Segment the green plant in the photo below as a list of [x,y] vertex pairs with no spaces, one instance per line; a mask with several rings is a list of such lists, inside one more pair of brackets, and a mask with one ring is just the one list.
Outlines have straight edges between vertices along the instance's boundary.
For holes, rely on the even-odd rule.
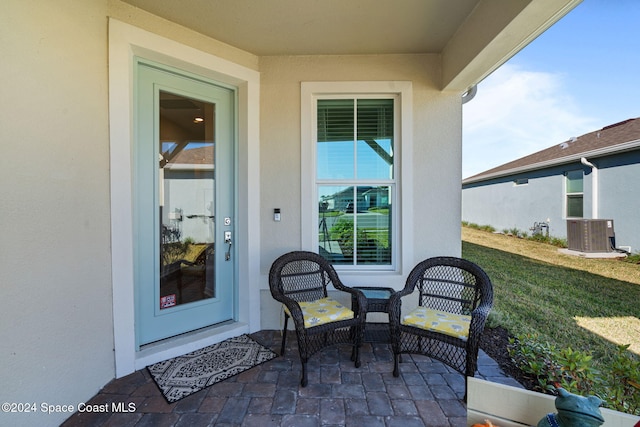
[[474,223],[470,223],[466,221],[462,221],[462,226],[465,227],[482,231],[491,232],[495,232],[496,230],[493,226],[489,225],[479,225]]
[[566,239],[554,237],[551,237],[549,243],[554,246],[562,248],[564,248],[568,247],[568,243]]
[[533,234],[533,235],[529,237],[529,240],[535,241],[543,243],[549,243],[550,239],[549,237],[543,234]]
[[523,373],[535,382],[539,391],[550,393],[555,389],[556,378],[555,377],[556,365],[553,360],[553,354],[557,351],[554,346],[546,342],[539,341],[537,335],[526,334],[518,336],[509,340],[508,352],[514,363]]
[[585,352],[574,350],[570,347],[566,347],[559,350],[557,354],[553,355],[557,362],[557,370],[554,374],[560,378],[559,384],[566,390],[574,393],[587,394],[593,392],[595,385],[599,383],[599,377],[600,373],[594,366],[592,362],[593,356]]
[[503,314],[500,310],[493,309],[489,314],[485,327],[490,328],[503,327],[505,323]]
[[600,397],[608,408],[632,414],[640,415],[640,360],[628,350],[629,345],[619,345],[613,362],[608,368],[603,376],[594,366],[592,355],[586,352],[576,351],[568,347],[560,349],[546,342],[541,342],[536,334],[529,334],[510,339],[508,348],[508,352],[513,361],[522,372],[536,383],[536,388],[540,391],[552,394],[556,387],[560,387],[572,393],[583,395],[595,394]]
[[605,391],[601,397],[606,402],[608,407],[612,409],[633,414],[640,415],[640,359],[628,351],[629,345],[618,346],[616,355],[606,379],[607,383]]
[[[542,347],[566,348],[587,352],[593,357],[588,364],[598,372],[591,391],[621,411],[639,413],[637,400],[632,400],[636,395],[640,399],[639,381],[633,372],[638,372],[638,357],[628,350],[625,357],[632,357],[631,368],[618,369],[626,372],[629,380],[613,379],[611,372],[617,361],[617,345],[613,342],[630,343],[633,349],[640,341],[635,322],[622,320],[637,317],[640,294],[640,278],[637,265],[610,259],[589,259],[561,255],[555,246],[534,242],[527,239],[515,239],[502,234],[490,234],[463,228],[462,256],[480,265],[491,278],[494,289],[494,306],[487,327],[501,326],[513,336],[525,334],[534,335]],[[541,364],[528,366],[534,372],[544,372]],[[613,327],[604,319],[618,319]],[[546,376],[544,386],[553,381]],[[592,319],[592,323],[582,323],[584,319]],[[526,377],[538,380],[530,373]],[[573,356],[565,355],[569,361]]]
[[520,233],[520,231],[515,227],[512,228],[507,230],[507,234],[509,234],[515,237],[519,237]]
[[624,261],[635,264],[640,264],[640,252],[637,252],[633,254],[629,254],[627,257],[623,258]]
[[[512,229],[505,228],[501,230],[501,233],[505,235],[549,244],[558,247],[563,248],[567,248],[567,241],[566,239],[549,236],[540,233],[529,235],[529,232],[522,231],[515,227],[511,228]],[[477,230],[490,232],[493,233],[497,229],[490,225],[479,225],[474,223],[470,223],[466,221],[462,221],[462,226],[468,228]],[[631,259],[631,262],[640,263],[640,253],[635,256],[636,257]]]
[[536,381],[540,390],[544,392],[553,392],[558,385],[571,393],[587,394],[592,392],[595,384],[599,381],[599,372],[592,364],[592,357],[589,353],[575,350],[568,347],[558,349],[549,343],[539,341],[538,335],[521,335],[511,340],[508,351],[514,362],[522,371]]

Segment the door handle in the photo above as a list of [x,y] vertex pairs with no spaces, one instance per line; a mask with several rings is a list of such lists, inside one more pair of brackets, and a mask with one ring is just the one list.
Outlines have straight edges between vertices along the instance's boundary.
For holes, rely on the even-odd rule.
[[225,261],[229,261],[231,257],[232,238],[231,231],[225,231],[224,234],[224,240],[225,244],[229,244],[226,252],[225,253]]

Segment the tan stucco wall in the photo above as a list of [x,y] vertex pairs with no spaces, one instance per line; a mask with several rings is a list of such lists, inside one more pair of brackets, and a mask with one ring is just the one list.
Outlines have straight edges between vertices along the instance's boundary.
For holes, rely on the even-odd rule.
[[34,402],[39,406],[36,414],[0,414],[0,425],[57,425],[71,414],[60,413],[47,415],[40,412],[40,403],[76,405],[88,399],[114,376],[110,263],[108,105],[107,98],[107,1],[82,2],[67,0],[29,2],[11,0],[3,1],[0,30],[0,138],[2,149],[0,160],[0,196],[3,215],[0,242],[0,361],[0,402]]
[[86,401],[114,377],[114,350],[110,242],[108,71],[108,16],[113,17],[253,69],[257,69],[258,57],[201,35],[115,0],[95,0],[79,2],[70,0],[28,2],[10,0],[3,2],[0,30],[0,105],[2,153],[0,160],[1,203],[5,217],[0,244],[0,286],[3,305],[0,311],[0,384],[0,402],[36,402],[39,411],[34,414],[1,414],[0,424],[55,426],[72,414],[63,412],[47,415],[39,410],[39,404],[74,405]]
[[[262,329],[279,328],[281,316],[268,291],[267,276],[270,265],[276,257],[285,252],[301,248],[301,175],[310,169],[301,164],[301,137],[300,88],[303,81],[411,81],[413,89],[413,153],[408,153],[407,159],[412,163],[412,193],[404,196],[411,198],[414,206],[414,224],[402,224],[414,238],[414,245],[406,250],[409,266],[432,255],[460,255],[460,234],[461,120],[461,103],[459,94],[438,91],[440,83],[440,57],[436,55],[372,55],[368,56],[278,57],[263,57],[260,61],[261,83],[261,203],[262,233],[261,240],[262,304]],[[378,275],[369,284],[401,287],[409,271],[402,271],[397,274]],[[282,222],[273,222],[273,208],[281,208]],[[352,275],[341,276],[346,284],[358,280]]]
[[170,38],[180,43],[217,56],[248,68],[256,70],[258,66],[259,57],[219,41],[213,39],[179,25],[117,0],[106,0],[108,4],[109,16],[147,31]]
[[[110,239],[108,76],[108,20],[110,16],[261,72],[260,130],[261,222],[262,328],[278,327],[277,310],[270,310],[272,301],[267,291],[266,274],[273,259],[284,251],[301,248],[300,177],[305,170],[300,163],[300,82],[335,80],[394,80],[413,82],[414,150],[408,157],[413,169],[411,200],[415,209],[413,224],[403,224],[413,235],[410,264],[435,254],[459,254],[461,108],[459,94],[440,92],[440,58],[436,55],[420,55],[259,58],[113,0],[38,2],[37,7],[19,0],[4,1],[0,34],[0,107],[2,152],[0,170],[4,219],[0,244],[0,288],[4,305],[0,313],[0,368],[0,401],[76,405],[87,400],[114,376],[112,297]],[[66,412],[49,415],[39,413],[28,416],[2,414],[2,422],[11,425],[56,425],[69,416]],[[376,282],[400,287],[408,270]],[[272,221],[272,208],[282,208],[282,222]]]

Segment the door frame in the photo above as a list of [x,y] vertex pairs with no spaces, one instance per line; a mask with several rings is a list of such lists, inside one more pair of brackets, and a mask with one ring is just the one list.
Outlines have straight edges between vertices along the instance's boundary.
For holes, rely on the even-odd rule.
[[[121,377],[156,362],[188,352],[242,333],[253,332],[260,329],[260,280],[259,161],[259,101],[260,81],[259,72],[114,19],[109,19],[109,90],[111,221],[111,248],[114,342],[116,377]],[[135,74],[134,61],[135,55],[193,73],[235,88],[237,92],[237,125],[236,212],[236,275],[237,279],[235,317],[234,321],[174,337],[136,349],[135,328],[132,198],[132,167],[131,156],[134,136],[133,107]]]

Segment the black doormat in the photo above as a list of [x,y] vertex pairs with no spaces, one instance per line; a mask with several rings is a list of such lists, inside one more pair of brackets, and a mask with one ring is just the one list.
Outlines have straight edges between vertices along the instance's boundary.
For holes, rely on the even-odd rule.
[[238,374],[262,363],[277,357],[276,353],[258,343],[246,335],[241,335],[184,355],[148,366],[149,372],[169,403],[175,402],[207,387]]

